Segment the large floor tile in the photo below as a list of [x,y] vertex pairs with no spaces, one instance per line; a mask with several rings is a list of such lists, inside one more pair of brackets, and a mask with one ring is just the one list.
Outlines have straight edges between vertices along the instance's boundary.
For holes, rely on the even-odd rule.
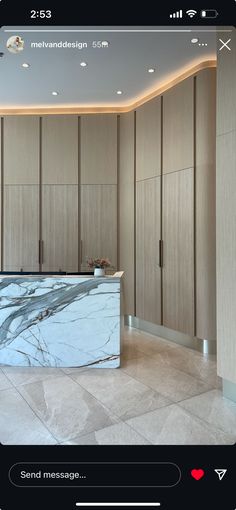
[[12,387],[12,385],[10,381],[4,374],[0,368],[0,390],[2,390],[7,389]]
[[167,407],[145,414],[145,415],[130,419],[127,423],[150,442],[157,445],[210,445],[233,444],[235,439],[231,436],[215,428],[210,426],[206,423],[198,418],[193,416],[177,405],[174,404]]
[[170,402],[167,398],[132,378],[120,370],[104,369],[86,371],[81,374],[72,374],[71,377],[113,412],[123,420],[169,404]]
[[151,355],[154,353],[162,352],[170,349],[174,349],[178,347],[178,345],[174,343],[151,334],[142,331],[134,328],[124,327],[124,345],[128,345],[131,350],[132,346],[135,349],[142,352],[147,355]]
[[22,384],[27,384],[42,380],[49,378],[53,378],[64,375],[61,369],[45,367],[14,367],[6,366],[1,368],[6,375],[12,382],[14,386],[18,386]]
[[0,442],[4,444],[13,445],[52,445],[57,443],[56,439],[52,436],[46,428],[30,408],[23,398],[19,394],[16,389],[12,388],[13,389],[4,390],[0,392]]
[[119,423],[92,433],[81,437],[75,438],[62,444],[69,445],[146,445],[150,444],[149,442],[134,430],[124,423]]
[[153,353],[152,358],[157,361],[174,367],[191,375],[195,377],[203,380],[212,386],[217,388],[220,383],[220,378],[217,377],[217,371],[215,362],[205,357],[199,353],[191,349],[180,347],[182,348],[170,349],[166,349],[165,351],[158,353]]
[[161,360],[154,360],[145,356],[144,357],[127,361],[122,368],[123,371],[132,377],[142,382],[164,396],[175,402],[177,402],[212,389],[213,386],[184,372],[179,370],[172,366],[162,362]]
[[117,418],[85,390],[69,377],[65,376],[58,378],[51,378],[31,384],[19,386],[19,390],[32,408],[56,438],[61,442],[81,434],[89,433],[113,424],[119,421]]
[[224,398],[219,390],[214,390],[190,399],[180,403],[183,408],[214,426],[220,429],[229,434],[233,434],[236,442],[236,404],[228,399]]

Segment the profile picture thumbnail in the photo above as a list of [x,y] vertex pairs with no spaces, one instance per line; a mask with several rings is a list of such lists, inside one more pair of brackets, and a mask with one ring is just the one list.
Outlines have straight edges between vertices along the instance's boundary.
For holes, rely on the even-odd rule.
[[15,54],[20,52],[23,51],[24,47],[24,41],[20,36],[14,35],[16,36],[11,36],[7,41],[6,47],[11,53],[15,53]]

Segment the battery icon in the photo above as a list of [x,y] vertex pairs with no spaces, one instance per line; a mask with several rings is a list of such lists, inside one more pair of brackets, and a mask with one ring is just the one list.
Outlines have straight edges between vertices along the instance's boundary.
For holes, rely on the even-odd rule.
[[214,9],[208,9],[204,10],[201,10],[200,16],[203,18],[216,18],[218,16],[218,12]]

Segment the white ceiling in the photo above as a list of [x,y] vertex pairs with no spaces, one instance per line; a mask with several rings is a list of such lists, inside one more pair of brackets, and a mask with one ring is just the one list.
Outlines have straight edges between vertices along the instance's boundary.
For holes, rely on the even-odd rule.
[[[0,60],[0,107],[17,107],[32,106],[39,107],[52,105],[61,106],[87,105],[85,106],[114,105],[119,106],[127,104],[158,87],[173,74],[179,72],[185,67],[201,61],[216,58],[216,35],[214,27],[179,27],[179,30],[192,30],[188,32],[180,32],[176,26],[174,32],[129,32],[129,27],[123,27],[124,32],[105,32],[99,27],[94,27],[100,32],[65,32],[66,27],[48,27],[49,32],[23,32],[21,27],[3,27],[0,31],[0,52],[4,52],[4,56]],[[31,49],[30,42],[51,42],[70,41],[87,42],[89,47],[81,50],[56,48],[52,49],[43,48]],[[19,35],[24,39],[25,45],[24,49],[21,53],[13,54],[6,49],[6,41],[12,35]],[[90,44],[95,40],[106,40],[110,42],[109,47],[102,49],[93,49]],[[192,37],[199,37],[199,42],[207,43],[207,47],[191,43]],[[92,27],[68,27],[69,30],[92,30]],[[170,27],[142,27],[148,29],[170,30]],[[84,69],[80,65],[80,61],[86,61],[89,65]],[[150,67],[156,68],[155,73],[151,74],[146,71]],[[24,62],[30,63],[30,68],[26,69],[21,67]],[[59,91],[59,96],[52,96],[51,91]],[[119,97],[115,92],[119,89],[124,92]],[[32,27],[24,27],[23,30],[32,30]],[[104,30],[112,30],[112,27],[104,27]],[[137,30],[139,27],[130,27],[130,30]],[[119,26],[113,28],[119,31]],[[6,28],[12,32],[5,32]],[[43,27],[34,27],[41,30]],[[54,30],[65,30],[58,32]]]

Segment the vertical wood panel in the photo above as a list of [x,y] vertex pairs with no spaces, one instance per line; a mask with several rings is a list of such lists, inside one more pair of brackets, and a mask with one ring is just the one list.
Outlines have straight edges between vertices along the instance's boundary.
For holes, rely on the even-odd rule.
[[236,237],[235,233],[236,217],[235,197],[236,183],[236,130],[232,132],[218,137],[217,142],[217,354],[218,374],[222,377],[232,382],[236,383],[236,343],[235,339],[236,325],[236,315],[235,311],[236,295]]
[[78,184],[78,117],[66,115],[64,116],[53,115],[51,116],[46,116],[42,118],[42,180],[43,184]]
[[137,182],[136,187],[136,313],[137,317],[156,324],[161,324],[161,271],[159,267],[159,250],[160,228],[160,177],[158,177]]
[[215,69],[208,69],[198,73],[196,80],[196,177],[195,181],[196,187],[196,293],[196,336],[203,339],[216,340],[216,209],[215,196],[216,192],[215,179],[216,135],[216,73]]
[[163,94],[163,173],[167,173],[183,169],[192,167],[194,166],[193,155],[193,129],[194,125],[193,116],[193,77],[190,77]]
[[42,270],[45,271],[78,271],[78,186],[74,185],[43,185],[42,190],[42,227],[43,251],[43,259]]
[[134,153],[134,112],[122,114],[120,118],[120,139],[119,162],[119,233],[118,237],[119,249],[119,257],[120,269],[125,272],[123,281],[124,289],[124,298],[123,303],[124,309],[124,313],[128,315],[134,315],[134,240]]
[[163,286],[163,320],[164,326],[190,335],[194,335],[194,190],[193,192],[194,184],[193,169],[189,169],[178,172],[168,174],[163,177],[163,229],[164,249]]
[[4,118],[4,184],[39,184],[39,117],[29,116],[10,116]]
[[39,223],[39,185],[4,185],[4,242],[3,265],[3,269],[7,271],[37,271],[39,270],[38,257]]
[[[217,64],[217,135],[220,135],[236,129],[236,102],[235,97],[236,75],[236,31],[235,27],[232,27],[232,32],[225,34],[226,39],[223,40],[231,39],[229,45],[231,48],[231,52],[224,48],[222,51],[218,51],[217,56],[218,61]],[[218,37],[217,40],[218,50],[222,44]],[[222,30],[230,27],[222,27]]]
[[161,175],[161,97],[152,100],[139,107],[136,112],[136,179],[137,181]]
[[81,116],[81,184],[117,184],[117,115],[112,114],[85,115]]
[[81,185],[81,229],[82,251],[82,270],[88,270],[87,265],[87,259],[91,257],[99,257],[109,258],[115,270],[117,266],[117,185]]

